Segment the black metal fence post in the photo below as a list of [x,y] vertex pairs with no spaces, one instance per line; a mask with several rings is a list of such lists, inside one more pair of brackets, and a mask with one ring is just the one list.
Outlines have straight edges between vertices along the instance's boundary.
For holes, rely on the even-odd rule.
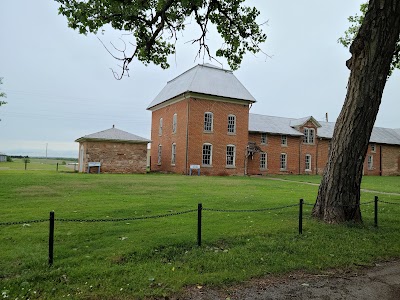
[[202,203],[198,203],[198,218],[197,235],[197,243],[199,247],[201,246],[202,232]]
[[378,196],[375,196],[374,201],[374,226],[377,227],[378,227]]
[[50,220],[49,233],[49,253],[48,262],[49,266],[52,266],[53,262],[54,243],[54,211],[53,211],[51,212],[50,213],[50,217],[49,222]]
[[302,227],[303,211],[303,206],[304,200],[302,199],[300,199],[299,204],[299,234],[302,234]]
[[58,162],[57,165],[56,170],[58,173],[59,164]]

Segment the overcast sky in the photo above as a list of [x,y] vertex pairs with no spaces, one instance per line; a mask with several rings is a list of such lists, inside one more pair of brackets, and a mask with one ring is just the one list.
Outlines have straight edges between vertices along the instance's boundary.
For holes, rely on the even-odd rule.
[[[188,43],[195,35],[195,26],[189,26],[189,30],[180,36],[176,55],[171,56],[169,60],[171,67],[167,71],[152,65],[146,67],[136,61],[130,67],[130,76],[118,81],[113,78],[110,68],[118,69],[117,63],[104,48],[95,35],[84,36],[67,27],[66,19],[58,14],[56,2],[49,0],[0,0],[0,77],[4,77],[1,90],[7,93],[8,104],[0,108],[0,153],[44,156],[48,143],[48,156],[78,157],[78,146],[74,140],[85,135],[111,128],[113,124],[118,128],[146,138],[150,138],[151,113],[145,109],[168,81],[197,64],[209,62],[207,58],[196,59],[197,46]],[[253,0],[246,3],[256,6],[261,12],[260,23],[268,21],[264,29],[268,36],[267,42],[261,47],[270,57],[249,54],[245,56],[241,68],[234,74],[257,100],[251,109],[252,113],[295,118],[312,115],[318,120],[324,120],[326,111],[331,122],[336,119],[344,101],[349,73],[345,65],[350,53],[336,42],[348,26],[347,17],[358,12],[360,0],[307,0],[303,1],[287,0]],[[400,128],[400,73],[396,71],[389,80],[386,86],[380,111],[375,125],[381,127]],[[98,34],[102,41],[111,48],[110,42],[122,47],[121,33],[107,27],[104,34]],[[214,52],[222,42],[212,29],[208,40],[211,48]],[[229,68],[225,61],[220,60],[224,68]]]

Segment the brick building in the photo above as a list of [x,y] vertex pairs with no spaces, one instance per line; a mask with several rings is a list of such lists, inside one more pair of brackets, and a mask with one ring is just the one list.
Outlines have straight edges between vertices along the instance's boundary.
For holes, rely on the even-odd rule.
[[[112,128],[81,137],[75,141],[79,143],[79,172],[88,172],[89,163],[96,164],[100,163],[100,173],[146,173],[147,161],[147,145],[150,141],[144,138],[138,136],[118,129],[113,126]],[[90,168],[90,172],[97,172],[99,167]]]
[[[151,142],[151,170],[184,174],[189,174],[191,165],[200,165],[202,175],[280,174],[321,174],[327,162],[330,141],[333,135],[334,123],[320,122],[311,116],[298,119],[267,116],[248,113],[255,99],[230,71],[221,69],[209,64],[195,66],[169,82],[149,105],[148,110],[152,111]],[[400,130],[381,128],[374,128],[365,162],[364,175],[400,175]]]

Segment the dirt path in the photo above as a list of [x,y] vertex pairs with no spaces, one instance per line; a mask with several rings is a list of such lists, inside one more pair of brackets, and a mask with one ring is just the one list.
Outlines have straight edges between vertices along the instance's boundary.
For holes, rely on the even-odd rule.
[[313,299],[334,300],[338,299],[349,300],[400,300],[400,260],[387,262],[377,264],[373,267],[367,268],[361,268],[356,271],[349,272],[331,271],[316,275],[297,273],[283,277],[268,277],[251,281],[226,288],[196,287],[189,288],[184,295],[171,299],[187,299],[200,300],[213,299],[234,300],[238,299],[267,300],[271,299],[278,300],[294,299],[299,300]]

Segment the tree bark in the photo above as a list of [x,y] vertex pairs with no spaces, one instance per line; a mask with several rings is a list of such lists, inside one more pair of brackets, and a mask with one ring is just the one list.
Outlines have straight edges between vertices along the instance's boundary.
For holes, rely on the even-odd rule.
[[348,83],[346,99],[336,123],[330,148],[328,162],[325,169],[314,208],[312,213],[314,217],[329,223],[341,223],[350,221],[362,222],[360,207],[360,188],[364,161],[368,147],[369,141],[381,101],[382,95],[390,69],[390,64],[395,51],[396,42],[399,38],[400,32],[400,0],[370,0],[368,10],[362,25],[350,48],[352,56],[346,63],[351,72]]

